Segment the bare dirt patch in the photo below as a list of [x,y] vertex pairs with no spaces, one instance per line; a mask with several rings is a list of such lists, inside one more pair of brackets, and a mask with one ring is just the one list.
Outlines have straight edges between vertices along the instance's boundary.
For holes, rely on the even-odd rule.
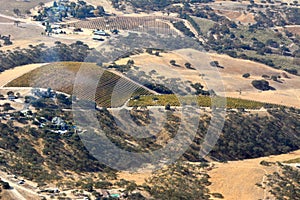
[[254,18],[254,15],[251,13],[245,13],[241,11],[231,11],[219,10],[218,13],[224,16],[225,16],[231,20],[238,22],[238,21],[242,23],[254,23],[256,22]]
[[0,16],[0,23],[12,23],[13,21],[13,20],[3,17]]
[[286,29],[294,34],[296,34],[300,36],[300,26],[287,26]]

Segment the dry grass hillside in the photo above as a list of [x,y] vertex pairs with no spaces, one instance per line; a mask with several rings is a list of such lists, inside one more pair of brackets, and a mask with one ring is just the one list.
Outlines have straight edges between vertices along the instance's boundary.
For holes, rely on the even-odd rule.
[[41,0],[37,1],[33,0],[29,1],[24,1],[12,0],[14,1],[8,0],[2,0],[1,3],[0,12],[1,14],[14,15],[13,9],[15,8],[20,10],[22,15],[23,14],[24,14],[26,10],[29,10],[39,5],[40,2],[45,3],[53,1],[51,0]]
[[[299,107],[300,88],[300,77],[288,73],[282,70],[278,70],[256,62],[233,58],[226,55],[212,54],[203,54],[203,59],[210,59],[210,61],[218,61],[218,62],[222,68],[216,68],[209,65],[201,67],[202,71],[192,70],[185,68],[185,63],[190,61],[182,57],[177,53],[173,52],[167,53],[160,53],[160,56],[150,55],[147,53],[132,56],[129,58],[122,59],[117,62],[119,64],[125,64],[130,59],[134,60],[135,65],[139,67],[139,71],[144,71],[146,74],[154,70],[158,73],[157,77],[180,78],[194,82],[199,82],[203,85],[206,85],[206,81],[212,82],[216,81],[217,85],[223,84],[226,94],[226,96],[231,97],[254,100],[259,101],[290,106]],[[279,81],[274,81],[269,78],[266,79],[272,87],[273,87],[277,90],[271,91],[260,91],[254,88],[251,83],[254,80],[261,80],[263,75],[274,76],[280,76]],[[177,66],[172,66],[169,61],[175,59]],[[244,73],[249,73],[251,77],[247,78],[242,77]],[[218,74],[220,73],[222,80],[220,81],[218,76],[213,76]],[[208,62],[199,58],[199,62]],[[204,74],[204,76],[199,76],[199,74]]]
[[9,70],[3,71],[5,72],[0,73],[0,87],[2,87],[4,86],[11,81],[39,67],[44,65],[46,64],[29,64],[29,65],[17,67]]
[[[100,42],[93,41],[91,35],[91,31],[85,30],[80,34],[73,34],[71,29],[66,29],[67,35],[58,35],[54,34],[51,36],[43,35],[40,33],[44,32],[44,28],[31,23],[21,23],[17,26],[12,23],[2,23],[0,18],[0,35],[11,35],[11,41],[14,43],[11,45],[1,47],[1,50],[5,51],[20,48],[28,48],[29,44],[34,46],[43,43],[47,46],[54,46],[55,42],[59,41],[66,44],[70,44],[78,40],[82,40],[91,47],[98,47]],[[8,18],[3,18],[4,21]],[[3,43],[2,40],[0,42]]]
[[264,186],[265,175],[275,172],[278,170],[276,166],[268,167],[260,164],[261,161],[274,162],[282,162],[291,159],[296,158],[300,156],[300,150],[289,153],[275,156],[264,157],[255,159],[246,160],[227,162],[229,163],[214,163],[215,167],[209,173],[211,180],[212,184],[210,187],[211,192],[218,192],[223,194],[225,200],[237,200],[244,199],[242,200],[264,199],[267,197],[274,198],[268,192],[268,187],[264,190],[254,184],[258,183],[262,183]]
[[[300,77],[295,75],[289,74],[281,70],[277,70],[269,67],[265,65],[249,61],[239,59],[235,59],[228,56],[213,54],[211,56],[213,60],[217,60],[224,69],[221,70],[223,81],[226,88],[226,95],[232,97],[261,101],[297,107],[299,108],[300,104],[299,98],[300,96]],[[277,90],[271,91],[264,91],[262,92],[252,87],[251,82],[254,80],[258,80],[263,79],[261,75],[276,76],[282,76],[278,81],[268,80],[271,86]],[[243,78],[242,75],[249,72],[251,76],[248,78]],[[284,79],[285,74],[289,77]],[[241,94],[238,92],[241,88]]]
[[[267,191],[267,187],[265,191],[262,188],[255,185],[257,183],[263,183],[265,180],[265,175],[270,174],[278,170],[277,166],[268,167],[260,164],[261,161],[274,162],[281,162],[298,157],[300,156],[300,150],[285,154],[275,156],[271,156],[254,159],[250,159],[239,161],[234,161],[226,163],[222,163],[216,162],[213,163],[214,166],[212,170],[208,173],[211,178],[208,180],[213,183],[209,188],[212,193],[216,192],[222,194],[226,200],[238,200],[242,199],[244,200],[263,199],[269,196],[269,197],[273,198]],[[143,173],[139,172],[133,173],[126,172],[122,172],[118,174],[119,178],[123,178],[127,180],[132,180],[141,185],[152,175],[148,172]]]

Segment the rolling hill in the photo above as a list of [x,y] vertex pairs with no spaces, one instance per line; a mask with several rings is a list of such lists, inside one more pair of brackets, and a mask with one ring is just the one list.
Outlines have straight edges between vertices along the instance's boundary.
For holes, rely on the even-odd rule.
[[[240,59],[230,57],[226,55],[222,55],[211,53],[202,53],[204,58],[199,58],[199,62],[207,62],[200,59],[206,58],[212,61],[218,62],[221,67],[217,69],[212,67],[209,65],[202,67],[201,71],[197,70],[190,70],[184,67],[186,63],[190,61],[180,54],[186,50],[177,51],[162,53],[158,56],[150,55],[146,53],[132,56],[128,58],[121,59],[116,62],[118,64],[122,64],[127,63],[128,60],[133,60],[135,64],[140,68],[136,71],[132,70],[136,75],[143,72],[159,83],[180,77],[183,81],[189,81],[193,83],[200,83],[205,87],[207,82],[216,82],[220,87],[224,87],[225,92],[225,96],[229,97],[252,100],[257,101],[295,107],[299,108],[300,88],[300,77],[286,72],[287,71],[275,69],[263,64],[251,61]],[[252,86],[251,82],[255,80],[261,80],[266,79],[275,90],[265,91],[258,90]],[[177,66],[170,65],[170,60],[175,60]],[[249,73],[250,77],[244,79],[243,75]],[[273,81],[272,76],[278,77],[279,78]],[[205,88],[208,89],[214,89],[212,88]],[[156,73],[152,73],[153,70]]]
[[[57,91],[63,92],[69,94],[73,94],[73,89],[75,82],[77,73],[82,70],[91,74],[102,74],[99,78],[98,87],[97,85],[96,93],[90,95],[95,95],[95,100],[98,106],[105,107],[111,107],[111,96],[114,90],[114,88],[118,82],[122,82],[126,86],[122,92],[126,93],[126,89],[131,88],[138,88],[132,95],[141,95],[150,94],[152,93],[143,88],[139,88],[135,83],[127,79],[121,77],[109,71],[105,71],[95,64],[91,63],[69,62],[63,62],[61,63],[53,63],[33,70],[13,80],[6,85],[6,87],[28,87],[47,88],[51,88]],[[77,85],[82,85],[79,87],[85,87],[89,80],[85,79],[82,83],[78,82],[77,81]],[[118,101],[119,105],[113,105],[115,106],[119,106],[124,104],[127,99],[123,99]],[[89,93],[87,91],[83,91],[84,95]]]

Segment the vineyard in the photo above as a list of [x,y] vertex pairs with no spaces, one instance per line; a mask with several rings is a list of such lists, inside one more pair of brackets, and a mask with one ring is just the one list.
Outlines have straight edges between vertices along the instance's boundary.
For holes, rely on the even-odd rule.
[[[193,104],[194,97],[184,96],[186,97],[181,97],[171,94],[167,95],[154,95],[142,96],[138,99],[132,100],[129,102],[129,106],[165,106],[168,104],[171,106],[180,106],[180,104],[184,105],[185,104],[189,105]],[[230,109],[236,109],[240,108],[247,109],[259,109],[263,107],[279,107],[279,105],[277,105],[266,103],[249,100],[227,97],[226,100],[226,107]],[[197,98],[198,106],[203,107],[211,107],[212,105],[212,98],[215,106],[218,102],[222,102],[222,98],[218,99],[217,97],[211,98],[212,97],[206,96],[198,96]]]
[[115,17],[110,17],[91,19],[67,24],[67,26],[78,28],[96,29],[107,30],[115,30],[113,29],[122,30],[129,30],[141,32],[147,32],[152,31],[159,34],[170,34],[174,35],[178,34],[174,27],[173,27],[172,23],[180,21],[180,19],[164,16],[157,16],[135,17],[117,16]]
[[[79,96],[83,97],[90,100],[92,96],[98,106],[105,107],[111,107],[111,98],[113,93],[117,93],[118,100],[113,102],[115,107],[123,105],[127,101],[128,97],[127,94],[132,91],[132,96],[140,95],[144,95],[151,94],[150,92],[138,86],[133,82],[127,79],[121,77],[109,71],[105,71],[95,64],[91,63],[69,62],[64,62],[62,63],[53,63],[34,70],[14,80],[6,85],[8,87],[24,87],[51,88],[57,91],[63,92],[69,94],[73,94],[74,84],[77,74],[79,70],[83,70],[88,73],[93,74],[102,74],[101,77],[97,77],[99,81],[97,87],[96,92],[84,90],[89,85],[89,80],[85,79],[81,82],[75,86],[83,88],[82,90],[78,87],[76,91],[82,91],[82,92]],[[119,87],[114,87],[117,85]]]
[[[190,96],[182,96],[180,97],[172,94],[166,95],[153,95],[150,91],[145,89],[137,84],[126,78],[123,78],[111,72],[104,70],[95,64],[93,63],[69,62],[61,62],[59,63],[53,63],[36,69],[12,81],[5,86],[10,87],[22,87],[51,88],[57,91],[63,92],[72,95],[76,91],[76,95],[82,99],[94,100],[98,106],[105,107],[118,107],[122,105],[131,97],[139,97],[129,102],[129,106],[165,106],[168,104],[172,106],[178,106],[181,104],[191,105],[197,101],[199,106],[204,107],[212,107],[212,98],[208,96],[198,96],[195,102],[195,98]],[[265,107],[279,107],[276,105],[255,101],[226,97],[226,108],[258,109]],[[96,91],[92,91],[90,88],[93,83],[97,83]],[[213,99],[214,105],[218,104],[221,99],[214,97]],[[82,70],[85,73],[81,75],[79,82],[77,77]],[[76,82],[76,90],[74,90],[75,80]],[[97,82],[92,82],[93,78]]]

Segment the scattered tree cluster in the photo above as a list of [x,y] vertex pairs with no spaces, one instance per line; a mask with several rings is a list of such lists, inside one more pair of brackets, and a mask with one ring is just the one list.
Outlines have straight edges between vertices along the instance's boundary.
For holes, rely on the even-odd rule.
[[38,14],[34,16],[33,17],[34,20],[39,21],[57,22],[61,21],[65,18],[68,17],[72,17],[80,19],[91,17],[103,16],[105,15],[105,11],[103,7],[99,6],[95,7],[91,5],[88,5],[85,1],[79,0],[77,3],[73,2],[65,3],[67,2],[58,2],[54,1],[52,6],[48,7],[42,6],[38,12]]
[[67,45],[60,42],[56,42],[55,46],[51,47],[48,47],[43,44],[38,44],[40,45],[34,46],[30,45],[29,48],[23,49],[18,49],[11,51],[5,52],[0,50],[0,71],[2,71],[23,65],[35,63],[45,63],[49,62],[68,61],[84,61],[91,50],[87,45],[80,41],[78,41],[72,44]]

